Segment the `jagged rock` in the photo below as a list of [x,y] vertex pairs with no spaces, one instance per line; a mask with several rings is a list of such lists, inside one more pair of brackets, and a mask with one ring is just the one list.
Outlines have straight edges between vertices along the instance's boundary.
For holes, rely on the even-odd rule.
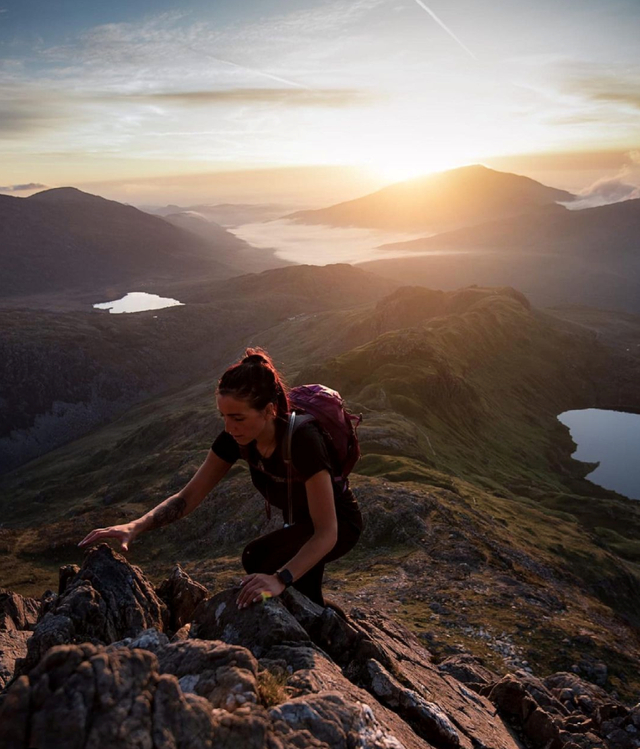
[[169,639],[166,634],[160,632],[153,627],[140,633],[136,637],[130,638],[126,638],[120,641],[111,644],[109,648],[126,647],[133,649],[138,648],[147,650],[156,653],[163,648],[169,643]]
[[609,694],[602,688],[583,680],[574,673],[564,672],[558,672],[543,679],[543,683],[558,700],[570,711],[578,710],[588,717],[594,717],[599,706],[611,701]]
[[[324,653],[312,644],[308,633],[283,605],[279,599],[269,599],[260,604],[255,604],[246,609],[238,610],[235,604],[238,590],[230,590],[219,594],[202,603],[194,615],[190,638],[219,639],[246,647],[267,666],[275,662],[284,670],[293,672],[285,686],[300,695],[322,695],[328,692],[338,692],[350,702],[360,702],[368,704],[385,735],[392,735],[408,749],[417,749],[426,745],[394,712],[382,706],[365,690],[351,683]],[[326,613],[326,609],[318,607],[296,592],[300,599],[299,603],[307,612]],[[328,614],[346,624],[335,612]],[[302,746],[314,746],[307,741]]]
[[629,713],[629,720],[630,724],[634,726],[636,729],[640,729],[640,703],[639,705],[634,706]]
[[78,749],[86,747],[116,747],[123,749],[157,746],[171,746],[198,749],[212,746],[213,720],[208,702],[200,697],[182,693],[174,676],[158,674],[156,656],[146,651],[120,648],[107,652],[88,643],[80,645],[66,645],[51,649],[29,676],[21,676],[9,691],[0,709],[0,745],[5,749]]
[[156,590],[157,594],[168,606],[170,613],[170,629],[175,632],[192,621],[193,615],[197,607],[208,595],[207,589],[202,585],[194,581],[178,564],[172,571],[169,577],[161,583]]
[[624,728],[631,723],[629,710],[619,703],[613,703],[610,696],[601,688],[583,681],[573,673],[559,673],[540,680],[523,671],[507,675],[491,688],[489,695],[502,714],[511,719],[512,723],[522,731],[530,745],[547,749],[568,749],[572,746],[587,749],[600,749],[603,745],[602,740],[595,732],[606,738],[609,749],[627,749],[640,747],[640,742],[629,734]]
[[80,566],[73,564],[61,566],[59,572],[59,583],[58,596],[62,595],[65,591],[69,582],[75,577],[80,570]]
[[526,709],[528,694],[523,684],[513,674],[508,674],[490,688],[488,695],[489,699],[496,705],[501,713],[509,718],[519,721],[524,721],[528,716]]
[[296,746],[313,747],[356,747],[363,749],[405,749],[396,737],[381,728],[370,708],[362,703],[348,703],[340,693],[326,692],[305,698],[297,698],[271,709],[270,716],[278,728],[287,736],[282,724],[296,731],[305,742],[300,744],[296,741]]
[[370,677],[368,686],[370,691],[384,704],[398,712],[414,729],[421,736],[442,749],[457,749],[460,745],[460,736],[451,722],[437,704],[425,700],[413,690],[404,687],[377,661],[370,659],[365,666]]
[[27,641],[31,635],[31,632],[18,630],[0,630],[0,690],[2,690],[13,677],[15,669],[16,661],[23,659],[26,655],[27,651]]
[[200,640],[189,640],[170,644],[161,649],[157,654],[161,672],[172,674],[178,678],[182,692],[196,694],[205,698],[216,708],[221,707],[231,712],[248,703],[257,704],[259,700],[257,680],[258,665],[256,659],[244,648],[220,642],[212,642]]
[[[358,703],[367,706],[366,710],[372,717],[385,738],[399,741],[405,749],[425,749],[428,745],[412,731],[410,727],[394,712],[378,703],[368,692],[349,681],[343,674],[338,666],[311,642],[275,645],[260,662],[263,666],[273,667],[276,674],[291,673],[285,684],[286,690],[292,694],[293,701],[301,701],[304,696],[315,695],[321,696],[333,693],[341,694],[342,699],[354,704]],[[309,742],[301,745],[306,748]],[[365,730],[364,737],[368,735]]]
[[40,621],[51,609],[55,602],[59,597],[57,593],[51,590],[46,590],[42,595],[39,600],[40,606],[38,621]]
[[[88,554],[80,571],[61,571],[61,595],[50,594],[29,644],[21,672],[0,697],[0,746],[4,749],[111,749],[170,747],[177,749],[414,749],[517,749],[518,743],[501,718],[508,719],[529,748],[554,749],[640,749],[640,705],[630,711],[603,690],[567,672],[541,680],[523,670],[499,679],[473,658],[455,657],[437,667],[418,639],[403,626],[380,614],[353,609],[347,618],[311,602],[294,589],[239,611],[236,605],[237,589],[223,591],[197,604],[192,623],[185,622],[170,640],[166,633],[169,612],[140,571],[104,544]],[[163,590],[174,612],[174,626],[188,616],[180,606],[194,592],[186,575],[177,567]],[[29,631],[6,630],[2,636],[27,640]],[[464,680],[479,688],[479,694],[465,686]]]
[[82,567],[73,579],[67,584],[63,594],[51,602],[46,613],[37,625],[29,642],[26,660],[20,667],[22,673],[35,666],[50,647],[58,644],[85,642],[109,644],[127,637],[134,637],[144,630],[153,627],[163,631],[168,611],[140,570],[130,565],[126,559],[112,550],[107,544],[102,544],[87,553]]
[[547,687],[544,681],[523,670],[517,670],[514,675],[522,685],[528,694],[535,700],[536,704],[545,709],[546,711],[558,716],[566,716],[569,712],[566,706],[559,700],[555,696]]
[[563,743],[560,736],[560,729],[550,714],[538,706],[535,706],[524,723],[524,733],[534,747],[542,747],[545,749],[562,749]]
[[604,732],[608,747],[612,749],[636,749],[639,745],[638,741],[621,727],[615,727],[610,730]]
[[[237,698],[241,693],[235,686],[239,677],[245,678],[246,694],[258,699],[255,687],[256,661],[247,650],[219,643],[192,641],[167,645],[161,659],[167,667],[185,671],[202,668],[197,686],[208,693],[209,701],[180,687],[193,685],[195,675],[186,673],[179,681],[174,674],[161,673],[157,656],[145,650],[111,646],[106,648],[87,644],[57,647],[50,650],[29,676],[21,676],[9,691],[0,709],[0,745],[5,749],[80,749],[86,747],[129,749],[172,747],[179,749],[206,749],[214,747],[229,749],[298,749],[302,747],[329,749],[395,749],[427,747],[421,743],[402,743],[379,723],[373,712],[366,704],[351,700],[342,693],[326,692],[287,701],[268,712],[261,706],[247,701],[239,706]],[[235,695],[235,703],[231,706],[228,696]],[[212,703],[222,703],[224,707],[211,707]]]
[[188,639],[191,628],[191,623],[188,623],[175,632],[171,639],[171,643],[172,642],[182,641]]
[[41,604],[34,599],[24,597],[19,594],[0,588],[0,630],[31,630],[35,627],[38,617]]
[[248,648],[259,659],[274,645],[285,642],[309,641],[309,635],[277,598],[268,599],[262,603],[254,604],[240,611],[235,603],[238,594],[238,590],[226,590],[201,603],[195,611],[189,638],[220,640],[230,644],[238,644]]
[[[517,746],[489,701],[471,691],[447,674],[443,674],[431,662],[431,656],[421,645],[415,636],[399,624],[379,614],[367,614],[357,609],[352,610],[349,621],[344,620],[331,610],[306,604],[303,596],[290,588],[282,599],[286,606],[301,618],[313,641],[343,667],[344,674],[353,682],[372,692],[371,676],[367,665],[372,659],[382,666],[396,682],[416,694],[424,704],[435,704],[454,727],[459,736],[460,746],[469,747],[481,744],[496,749]],[[415,717],[416,727],[422,718]]]
[[481,687],[498,682],[499,676],[485,667],[479,658],[468,654],[459,654],[448,657],[438,664],[438,669],[442,672],[448,673],[456,679],[475,691],[479,691]]

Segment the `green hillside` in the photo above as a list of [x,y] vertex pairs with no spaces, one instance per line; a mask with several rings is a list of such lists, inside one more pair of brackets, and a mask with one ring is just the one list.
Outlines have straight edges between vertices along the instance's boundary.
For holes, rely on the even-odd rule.
[[[607,686],[629,696],[639,691],[640,512],[637,504],[584,480],[588,467],[571,459],[574,444],[555,416],[564,410],[594,406],[640,406],[636,384],[640,362],[618,342],[612,347],[594,329],[597,312],[583,325],[532,309],[524,297],[511,289],[466,289],[447,293],[408,288],[361,306],[301,312],[243,341],[267,347],[284,366],[290,382],[321,381],[340,390],[365,419],[360,431],[364,455],[353,481],[368,525],[355,551],[328,569],[328,588],[337,601],[369,604],[403,619],[422,636],[437,658],[465,650],[483,656],[498,671],[531,664],[537,674],[576,667],[585,675],[602,663],[608,667]],[[216,375],[134,407],[115,421],[1,478],[0,551],[4,586],[28,594],[56,585],[58,566],[82,560],[76,544],[91,528],[118,523],[139,515],[185,484],[204,457],[221,425],[215,414],[213,392]],[[239,554],[245,542],[270,527],[244,469],[239,465],[192,516],[137,540],[128,556],[160,579],[177,560],[204,584],[234,582],[240,574]],[[640,319],[625,316],[627,336],[638,336]]]

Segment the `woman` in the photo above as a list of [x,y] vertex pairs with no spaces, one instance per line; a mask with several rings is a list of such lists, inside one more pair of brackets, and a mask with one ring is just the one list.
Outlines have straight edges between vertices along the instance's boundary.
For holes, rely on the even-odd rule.
[[[225,475],[240,457],[248,461],[253,483],[264,497],[268,515],[272,505],[284,510],[285,527],[254,540],[243,550],[242,561],[247,574],[242,581],[237,603],[241,609],[268,596],[278,596],[290,584],[318,604],[323,605],[322,580],[325,564],[344,555],[355,545],[362,529],[362,518],[354,495],[331,479],[338,472],[319,428],[314,421],[302,424],[293,434],[291,452],[295,474],[289,487],[287,468],[282,455],[282,443],[288,425],[289,407],[285,384],[266,352],[248,348],[245,357],[226,371],[219,381],[216,395],[217,405],[224,422],[224,429],[215,440],[203,464],[185,487],[140,518],[130,523],[92,531],[79,544],[82,548],[109,536],[118,539],[124,552],[140,533],[169,524],[193,511]],[[288,517],[291,498],[292,517]]]

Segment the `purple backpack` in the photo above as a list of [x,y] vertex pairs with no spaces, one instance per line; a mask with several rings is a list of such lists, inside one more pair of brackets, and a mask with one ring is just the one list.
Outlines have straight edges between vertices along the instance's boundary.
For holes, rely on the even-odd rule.
[[354,467],[360,456],[360,449],[356,430],[362,419],[362,415],[353,415],[346,410],[343,399],[338,392],[320,384],[310,384],[292,388],[288,394],[291,409],[288,428],[283,447],[283,457],[289,468],[290,475],[293,468],[291,457],[291,441],[296,428],[313,419],[320,427],[330,450],[333,454],[340,469],[340,474],[332,477],[335,482],[342,482],[344,492],[348,487],[347,477]]

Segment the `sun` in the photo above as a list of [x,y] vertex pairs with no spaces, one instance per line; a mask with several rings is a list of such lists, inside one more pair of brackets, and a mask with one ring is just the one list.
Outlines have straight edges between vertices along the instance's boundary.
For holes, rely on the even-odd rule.
[[368,165],[373,172],[389,182],[397,182],[428,174],[455,168],[464,165],[467,161],[462,154],[456,152],[455,147],[439,149],[435,151],[426,150],[420,143],[414,147],[407,144],[393,143],[383,149],[370,159]]

